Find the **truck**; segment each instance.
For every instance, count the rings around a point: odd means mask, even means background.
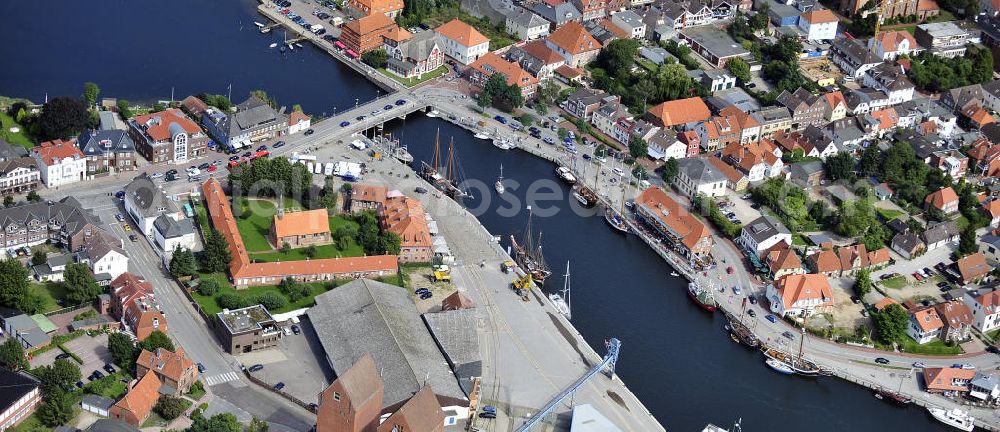
[[[316,161],[317,157],[313,155],[300,154],[297,152],[293,152],[290,159],[293,163],[297,161],[300,161],[304,163],[307,161]]]
[[[334,163],[330,162],[329,162],[325,164],[324,169],[324,175],[329,176],[333,175],[335,167]]]
[[[432,277],[435,282],[451,282],[450,267],[447,265],[436,265],[432,267]]]
[[[309,30],[315,34],[319,34],[320,30],[325,30],[323,26],[318,24],[314,24],[310,26]]]

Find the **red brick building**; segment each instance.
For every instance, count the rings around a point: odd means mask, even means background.
[[[366,354],[319,395],[319,406],[317,410],[317,421],[316,432],[374,432],[378,430],[378,420],[381,413],[383,400],[383,384],[377,373],[374,361],[370,355]]]

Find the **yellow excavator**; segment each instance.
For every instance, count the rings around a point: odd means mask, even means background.
[[[529,299],[527,294],[530,290],[532,282],[532,278],[530,274],[527,274],[522,277],[513,281],[511,284],[511,288],[514,290],[517,295],[521,297],[523,301],[528,301]]]

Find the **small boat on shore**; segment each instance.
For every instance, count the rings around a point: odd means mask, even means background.
[[[590,208],[596,205],[599,200],[596,194],[588,187],[581,182],[575,183],[572,193],[573,197],[581,204],[585,207]]]
[[[557,311],[564,315],[567,319],[571,319],[570,298],[569,262],[567,262],[567,268],[564,281],[564,286],[561,293],[553,293],[548,295],[549,300],[552,301],[553,305]]]
[[[258,22],[254,21],[253,23],[259,28],[261,28],[265,27],[265,24]]]
[[[668,274],[670,274],[670,276],[676,277],[680,276],[676,271],[672,271]]]
[[[475,138],[484,140],[489,138],[489,135],[482,131],[477,131],[475,135],[474,136]]]
[[[974,428],[974,418],[970,416],[969,412],[957,408],[950,410],[946,410],[938,408],[928,408],[928,410],[933,417],[940,422],[966,432],[971,432]]]
[[[276,43],[271,43],[269,46],[269,48],[273,48],[277,47],[278,44]]]
[[[493,142],[494,146],[502,150],[509,150],[517,147],[511,142],[505,138],[503,139],[495,139]]]
[[[435,109],[425,114],[427,118],[428,117],[435,118],[440,116],[440,112]]]
[[[613,209],[609,207],[605,212],[605,219],[608,224],[617,231],[623,233],[629,233],[629,228],[623,217],[617,212]]]
[[[576,183],[577,179],[569,168],[564,166],[560,166],[556,168],[556,175],[562,180],[570,184]]]
[[[769,358],[764,361],[770,368],[780,373],[787,375],[792,375],[796,373],[791,366],[785,363],[772,358]]]
[[[698,306],[707,311],[712,312],[716,311],[718,304],[712,291],[700,285],[696,282],[690,282],[688,285],[688,295]]]

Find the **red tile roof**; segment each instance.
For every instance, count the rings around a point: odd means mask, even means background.
[[[943,327],[943,323],[936,310],[932,307],[927,307],[911,311],[912,321],[916,323],[924,333],[933,331]]]
[[[159,399],[159,389],[162,384],[155,374],[147,373],[118,401],[112,409],[117,408],[131,413],[141,424],[149,415],[152,408]]]
[[[547,38],[550,42],[567,52],[574,55],[602,49],[601,43],[596,39],[579,23],[575,21],[569,21],[552,33]]]
[[[924,382],[928,391],[940,392],[947,391],[956,391],[960,392],[969,391],[968,382],[974,378],[976,371],[959,368],[933,368],[923,368]]]
[[[712,243],[712,236],[707,227],[675,201],[668,196],[660,187],[648,187],[635,200],[635,204],[644,208],[672,230],[685,246],[689,249],[693,249],[701,243],[706,241],[709,248]]]
[[[656,118],[661,124],[661,126],[666,127],[685,124],[690,122],[703,121],[707,120],[711,117],[711,113],[708,107],[700,97],[690,98],[664,102],[655,106],[649,110],[649,114]]]
[[[523,69],[516,63],[505,60],[493,52],[489,52],[470,65],[471,68],[487,77],[491,76],[498,72],[503,74],[507,79],[507,84],[523,87],[538,84],[539,80]]]
[[[429,247],[433,244],[424,210],[420,202],[409,197],[401,196],[386,199],[380,215],[381,222],[384,228],[400,237],[402,247]]]
[[[986,261],[985,256],[982,252],[977,252],[959,259],[956,264],[963,281],[967,283],[975,281],[984,277],[992,270]]]
[[[489,43],[490,39],[481,34],[480,32],[470,25],[458,19],[452,19],[452,20],[436,28],[434,31],[449,39],[454,41],[459,44],[466,47],[474,47],[485,43]]]
[[[297,212],[287,212],[280,216],[276,214],[273,218],[273,226],[277,239],[290,236],[298,236],[325,233],[330,231],[329,224],[329,217],[327,209],[317,209]]]
[[[958,201],[958,196],[952,187],[948,186],[930,194],[925,199],[925,204],[929,204],[938,209],[943,209],[950,203]]]
[[[83,154],[76,146],[76,140],[64,141],[60,139],[52,141],[42,142],[39,146],[31,149],[32,153],[38,155],[46,166],[50,166],[60,164],[63,159],[70,158],[76,160],[84,158]]]
[[[801,17],[811,24],[826,23],[838,22],[839,21],[836,15],[828,9],[822,9],[818,10],[815,10],[802,14]]]
[[[142,350],[135,364],[141,365],[156,373],[167,377],[176,382],[180,381],[184,374],[196,369],[193,361],[186,357],[186,354],[182,348],[177,348],[177,352],[172,352],[162,348],[158,348],[154,353],[146,350]],[[195,370],[194,374],[195,380],[197,377],[197,371]]]
[[[522,48],[525,52],[542,61],[546,65],[561,63],[565,61],[564,57],[546,45],[544,41],[538,40],[525,44]]]
[[[144,127],[146,133],[154,142],[169,141],[173,138],[170,128],[171,124],[177,124],[189,135],[197,134],[202,132],[200,127],[180,110],[175,108],[172,108],[164,111],[151,113],[146,115],[136,116],[134,120],[138,125]]]
[[[834,305],[834,298],[827,277],[821,274],[805,274],[803,275],[787,275],[780,278],[775,282],[777,289],[781,296],[783,304],[786,309],[794,307],[794,303],[804,300],[820,300],[820,305]]]
[[[289,114],[289,118],[288,125],[295,125],[301,122],[306,121],[310,121],[310,117],[301,111],[293,111]]]

